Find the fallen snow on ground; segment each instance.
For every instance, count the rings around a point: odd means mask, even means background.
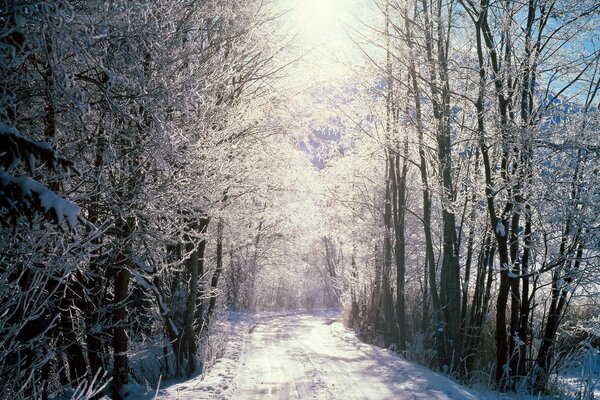
[[[496,393],[479,393],[463,387],[449,379],[418,365],[402,359],[393,352],[363,343],[339,321],[339,312],[321,311],[316,313],[248,314],[234,313],[230,317],[231,337],[225,352],[206,376],[171,384],[158,391],[156,399],[345,399],[450,400],[516,398],[512,395],[500,396]],[[154,393],[148,393],[145,398],[154,398]]]
[[[593,394],[593,399],[600,399],[600,355],[598,349],[588,345],[579,351],[565,357],[567,360],[561,369],[561,373],[551,375],[549,385],[558,389],[570,398],[577,399],[591,399]]]
[[[234,394],[240,361],[251,329],[260,318],[257,314],[237,312],[229,312],[227,319],[223,325],[224,332],[220,332],[227,336],[227,344],[222,355],[216,361],[207,374],[198,376],[191,379],[171,380],[161,383],[159,390],[145,391],[138,386],[129,388],[126,400],[146,400],[161,399],[165,400],[174,399],[180,400],[189,399],[232,399],[237,398]]]

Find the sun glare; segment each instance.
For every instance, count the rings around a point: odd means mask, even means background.
[[[346,31],[354,16],[358,11],[357,5],[361,0],[281,0],[282,7],[288,11],[286,19],[289,28],[288,33],[293,35],[292,47],[296,57],[301,58],[301,62],[295,65],[294,71],[289,74],[291,79],[299,84],[306,81],[315,82],[335,79],[345,76],[348,70],[348,60],[356,50]]]
[[[294,3],[294,9],[296,28],[299,35],[303,36],[309,43],[314,45],[332,40],[335,36],[340,34],[341,26],[341,18],[344,12],[344,0],[296,0]]]

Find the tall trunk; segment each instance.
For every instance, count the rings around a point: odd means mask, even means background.
[[[391,233],[392,227],[391,196],[390,180],[389,176],[390,172],[389,163],[386,169],[386,186],[385,195],[384,218],[384,262],[382,274],[382,296],[384,320],[384,343],[386,347],[398,341],[396,339],[395,317],[394,313],[393,296],[390,278],[392,258],[392,252]]]
[[[392,226],[392,187],[393,162],[389,147],[392,139],[394,104],[394,81],[392,73],[392,64],[391,60],[389,27],[390,23],[389,16],[389,0],[385,5],[386,63],[386,81],[387,85],[386,98],[386,123],[385,140],[387,148],[385,154],[386,168],[385,183],[384,216],[384,248],[383,289],[384,333],[384,342],[386,347],[395,342],[397,333],[393,305],[393,296],[390,278],[392,258],[392,240],[391,236]]]
[[[509,270],[511,266],[508,248],[509,218],[513,205],[511,200],[507,201],[500,217],[497,214],[495,201],[494,182],[492,176],[492,167],[485,138],[484,117],[484,92],[486,81],[485,63],[483,57],[483,45],[485,44],[489,55],[493,72],[498,77],[502,76],[500,61],[495,47],[494,38],[487,21],[488,0],[483,0],[478,20],[475,22],[480,79],[479,92],[476,104],[480,147],[485,174],[485,189],[489,220],[496,239],[500,264],[499,283],[496,305],[496,382],[501,390],[505,389],[510,376],[509,355],[509,339],[506,328],[507,324],[506,308],[510,289]],[[508,137],[509,133],[508,120],[509,100],[505,97],[504,82],[500,79],[495,79],[494,84],[499,106],[501,135],[505,144],[509,142]],[[500,170],[503,179],[506,183],[508,179],[508,151],[505,147],[502,154]]]
[[[400,158],[397,154],[393,157],[392,172],[393,213],[394,217],[395,245],[396,273],[396,285],[397,289],[396,304],[396,321],[398,332],[398,349],[402,351],[406,350],[406,340],[407,326],[405,306],[405,293],[406,253],[405,230],[406,183],[406,179],[408,166],[406,159],[409,144],[405,142],[404,160],[401,172],[399,168]]]
[[[116,261],[114,269],[114,279],[113,318],[113,335],[112,344],[114,353],[113,368],[113,381],[114,387],[113,394],[113,398],[117,399],[121,399],[120,392],[125,384],[128,383],[128,375],[129,369],[127,352],[128,348],[127,325],[127,313],[126,304],[128,296],[128,290],[130,274],[126,264],[129,259],[128,252],[130,228],[133,224],[125,223],[123,227],[124,235],[123,243]]]
[[[201,331],[207,328],[204,310],[204,303],[201,299],[197,304],[195,312],[195,333],[199,338]],[[198,265],[197,277],[202,283],[205,272],[205,262],[206,240],[204,239],[199,242],[197,249]],[[204,286],[200,283],[197,288],[197,293],[196,298],[202,299],[204,296]],[[206,231],[207,225],[202,221],[203,226],[201,231],[204,235]]]
[[[223,267],[223,224],[222,219],[219,219],[217,226],[217,233],[216,256],[216,268],[211,280],[210,291],[210,296],[209,305],[205,321],[206,328],[208,329],[211,318],[214,312],[216,307],[216,303],[218,296],[218,287],[219,279],[222,273]]]
[[[196,243],[191,241],[186,244],[186,251],[191,253],[189,258],[186,263],[187,269],[188,288],[184,320],[182,345],[184,345],[187,352],[187,368],[186,372],[188,376],[192,375],[196,367],[196,340],[194,332],[194,327],[198,286],[198,253]],[[180,353],[185,349],[179,348]],[[184,355],[180,354],[180,359]]]
[[[45,34],[45,41],[47,58],[44,66],[43,77],[45,88],[45,112],[43,120],[45,138],[48,142],[52,143],[56,135],[56,114],[52,94],[54,87],[54,80],[52,66],[50,59],[53,54],[51,38]],[[74,384],[79,377],[81,362],[83,360],[83,368],[85,371],[85,360],[78,356],[83,354],[77,343],[77,339],[75,333],[65,332],[67,336],[63,336],[60,340],[66,342],[65,350],[68,358],[72,359],[72,363],[67,366],[72,369],[71,380]],[[54,337],[60,332],[64,332],[63,326],[63,322],[67,322],[71,317],[65,310],[64,304],[65,300],[64,297],[59,307],[61,311],[59,327],[54,326],[49,330],[48,335]],[[51,364],[47,362],[41,367],[43,400],[48,399],[47,390],[51,368]],[[53,279],[48,281],[49,287],[45,288],[50,293],[59,284],[60,291],[64,293],[63,287],[67,285],[59,276],[56,283]],[[58,182],[49,182],[48,186],[52,191],[57,191],[59,187]],[[47,349],[41,349],[40,352],[47,353]]]
[[[471,277],[471,271],[474,253],[476,202],[477,200],[475,191],[473,191],[470,201],[471,205],[469,228],[469,235],[467,241],[467,254],[465,262],[464,277],[462,288],[462,298],[460,324],[461,335],[461,339],[463,343],[461,347],[462,351],[460,355],[460,361],[463,365],[459,372],[462,376],[469,371],[465,369],[464,358],[470,356],[467,350],[471,327],[468,322],[468,302],[469,288]],[[480,295],[481,291],[480,284],[480,277],[482,273],[479,262],[478,264],[475,291],[474,295]],[[479,153],[477,152],[475,163],[475,176],[478,176],[478,169]]]
[[[208,218],[201,218],[199,222],[191,224],[190,229],[193,233],[189,236],[186,245],[186,252],[190,254],[186,263],[188,286],[183,328],[180,341],[178,359],[182,360],[184,350],[186,352],[187,364],[186,373],[189,377],[196,371],[197,336],[201,327],[203,315],[202,307],[198,300],[200,290],[198,285],[202,274],[204,253],[206,241],[203,237],[197,243],[194,235],[203,235],[206,231],[209,222]],[[181,371],[177,371],[178,376]]]
[[[127,301],[129,294],[128,289],[130,278],[129,267],[134,268],[132,242],[137,223],[136,219],[139,212],[136,195],[144,185],[146,177],[142,163],[141,150],[144,146],[143,142],[148,130],[152,125],[153,118],[141,103],[136,111],[141,120],[125,119],[121,113],[115,113],[115,120],[117,129],[130,130],[133,135],[122,135],[119,139],[121,143],[121,157],[124,162],[124,172],[118,196],[118,213],[117,217],[119,228],[122,233],[120,247],[115,268],[115,278],[113,320],[113,345],[114,357],[113,368],[114,396],[119,399],[123,385],[127,383],[129,370],[127,351],[128,347],[127,322]],[[142,64],[144,73],[148,79],[150,72],[150,53],[146,50]],[[120,213],[127,209],[128,216],[124,220]],[[108,78],[105,74],[102,78]],[[131,148],[137,150],[131,152]]]
[[[510,234],[510,244],[509,242],[512,271],[512,276],[509,277],[510,287],[510,297],[511,303],[510,307],[511,311],[510,316],[510,346],[509,350],[510,358],[510,379],[514,380],[518,366],[524,356],[524,347],[519,343],[528,339],[524,338],[514,339],[519,335],[520,329],[519,329],[521,306],[520,281],[520,260],[518,259],[519,245],[519,239],[518,234],[520,219],[520,212],[516,209],[512,216]],[[516,381],[510,383],[517,384]]]
[[[525,29],[525,53],[523,70],[521,76],[521,82],[520,111],[522,140],[521,163],[519,175],[519,181],[523,181],[524,185],[530,186],[532,179],[531,169],[532,149],[529,136],[532,123],[533,95],[535,88],[535,80],[536,70],[535,61],[530,61],[533,53],[533,26],[536,19],[536,0],[528,0],[528,8],[527,21]],[[524,380],[526,375],[527,343],[529,339],[528,327],[529,313],[529,282],[527,277],[512,285],[513,299],[511,331],[513,336],[520,339],[513,344],[514,361],[510,368],[518,379]],[[531,206],[522,195],[519,190],[515,195],[519,204],[524,207],[525,220],[524,243],[520,260],[513,259],[513,268],[516,273],[528,274],[530,237],[532,232],[532,225]],[[518,235],[514,232],[519,229],[518,223],[513,223],[513,243],[518,243]],[[522,282],[522,293],[518,293],[518,284]],[[540,21],[545,19],[540,17]]]
[[[493,265],[496,249],[492,242],[492,234],[486,229],[478,259],[477,266],[477,274],[468,327],[465,340],[464,361],[465,365],[464,372],[468,373],[475,370],[475,359],[481,344],[481,336],[483,321],[488,312],[490,299],[493,274]]]
[[[388,167],[388,182],[390,195],[386,195],[386,202],[391,202],[391,211],[394,227],[394,255],[396,267],[396,292],[395,315],[395,327],[394,334],[398,349],[402,351],[406,350],[406,337],[407,325],[405,307],[405,235],[404,231],[407,163],[406,158],[408,154],[408,138],[405,142],[404,159],[402,171],[400,171],[399,136],[398,128],[399,122],[399,106],[394,83],[395,79],[393,71],[392,57],[390,45],[390,21],[389,10],[390,6],[388,1],[385,8],[386,62],[387,84],[386,109],[386,141],[388,148],[386,152]]]
[[[527,344],[526,340],[529,334],[529,327],[528,323],[530,314],[529,278],[524,278],[522,281],[521,304],[518,336],[521,340],[519,351],[520,356],[519,361],[516,367],[516,374],[520,377],[525,377],[527,364]],[[521,266],[521,272],[525,275],[529,274],[530,242],[531,244],[532,222],[531,207],[528,203],[525,208],[525,221],[524,242]]]
[[[535,364],[534,371],[533,387],[536,392],[542,392],[546,387],[551,369],[553,358],[553,354],[551,350],[553,349],[559,325],[568,304],[570,291],[569,284],[572,278],[562,275],[555,269],[552,274],[552,298],[544,331],[543,339],[538,354]],[[578,269],[582,253],[583,247],[579,243],[577,253],[574,269]]]
[[[450,125],[450,94],[447,52],[448,39],[443,28],[442,17],[442,1],[431,2],[435,7],[436,14],[429,6],[428,0],[422,0],[424,23],[425,49],[429,70],[429,83],[433,111],[436,122],[436,139],[438,147],[437,152],[442,190],[441,200],[442,204],[443,240],[441,274],[440,279],[440,306],[443,311],[444,333],[445,346],[448,351],[452,350],[447,355],[447,365],[453,370],[458,364],[461,355],[460,324],[460,297],[461,293],[460,276],[459,251],[457,241],[455,216],[451,204],[454,199],[454,191],[452,179],[452,171]],[[432,52],[437,42],[437,58]],[[437,41],[433,35],[434,30],[437,34]]]
[[[75,301],[73,300],[75,287],[78,283],[72,283],[66,287],[63,293],[63,298],[60,305],[60,330],[64,340],[65,346],[62,350],[67,361],[67,365],[69,369],[70,382],[73,386],[77,386],[87,376],[87,366],[82,347],[77,337],[77,328],[72,316],[76,311]]]
[[[373,339],[377,333],[383,326],[381,312],[382,300],[382,296],[383,288],[382,290],[383,273],[382,260],[379,243],[374,243],[374,272],[375,270],[374,283],[372,286],[371,299],[371,313],[370,323],[372,327],[371,335]]]
[[[350,326],[354,326],[359,316],[359,307],[357,297],[356,289],[358,282],[358,272],[355,255],[356,250],[354,246],[351,259],[351,275],[352,279],[350,285],[351,306],[350,321]]]
[[[432,195],[429,181],[424,139],[424,131],[421,106],[421,95],[418,84],[418,77],[414,57],[410,27],[413,22],[408,20],[408,13],[406,17],[407,44],[409,51],[409,72],[410,86],[414,102],[415,112],[415,123],[418,137],[419,168],[421,177],[422,189],[423,215],[423,225],[425,238],[427,269],[428,273],[429,289],[433,309],[434,323],[434,330],[436,339],[438,363],[440,367],[444,365],[448,365],[448,356],[443,333],[443,320],[437,286],[436,271],[436,261],[433,244],[432,225]]]
[[[95,326],[100,317],[98,309],[103,300],[101,292],[103,276],[100,264],[100,249],[91,254],[88,274],[89,278],[81,283],[85,288],[87,295],[84,302],[84,319],[86,335],[87,352],[87,356],[92,377],[97,375],[105,366],[102,357],[102,346],[100,333],[96,331]],[[101,124],[98,129],[95,148],[94,173],[99,175],[104,163],[104,154],[106,147],[106,133],[104,128]],[[90,198],[87,215],[88,221],[95,227],[101,220],[101,204],[101,195],[97,193]],[[93,245],[98,246],[101,244],[101,238],[97,237],[92,241]],[[107,105],[104,103],[102,107],[102,112],[100,116],[104,118]],[[108,78],[107,74],[103,74],[102,82],[106,82]]]

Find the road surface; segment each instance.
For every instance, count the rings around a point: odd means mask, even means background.
[[[185,382],[167,388],[159,394],[159,399],[273,399],[353,399],[444,400],[481,399],[481,395],[464,388],[444,377],[400,358],[392,352],[362,343],[340,323],[337,313],[331,312],[291,313],[256,316],[239,324],[238,329],[243,329],[244,333],[234,339],[237,350],[230,350],[215,366],[203,380]]]

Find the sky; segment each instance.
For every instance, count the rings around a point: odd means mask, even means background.
[[[352,67],[362,64],[363,60],[360,50],[352,40],[353,30],[364,20],[368,19],[369,7],[365,1],[357,0],[282,0],[282,7],[289,11],[286,15],[283,29],[288,29],[293,38],[293,52],[295,56],[302,56],[302,60],[296,66],[290,75],[290,79],[313,82],[328,82],[337,80],[351,73]]]

